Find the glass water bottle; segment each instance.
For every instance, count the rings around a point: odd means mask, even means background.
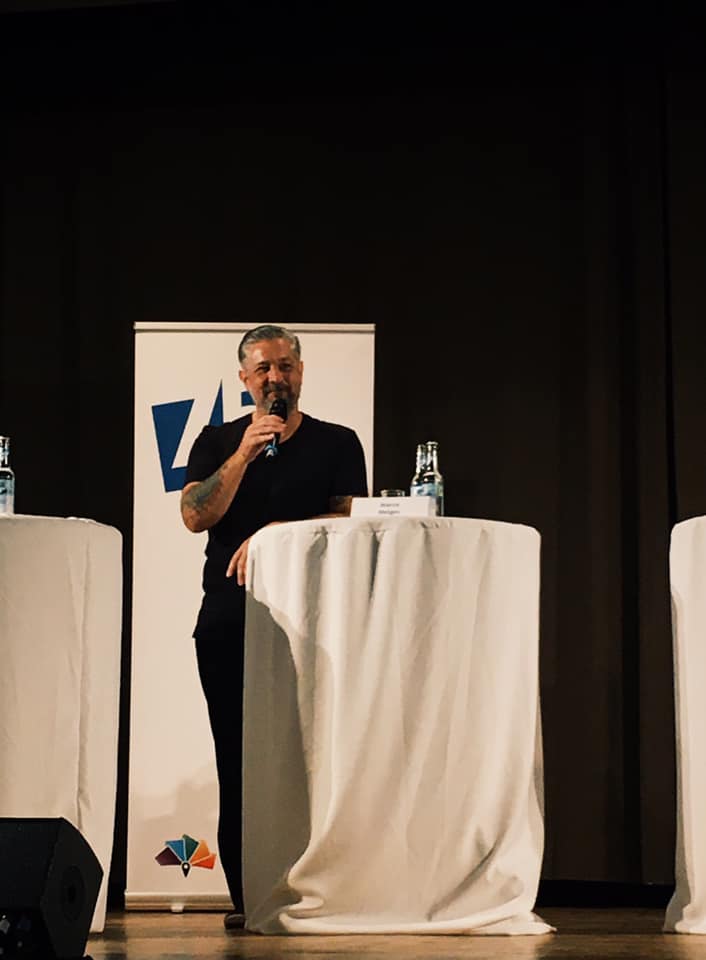
[[[436,501],[436,516],[444,516],[444,482],[438,466],[438,443],[434,441],[429,441],[424,444],[417,445],[417,465],[410,489],[410,496],[433,496]]]
[[[410,484],[410,496],[426,495],[419,490],[423,482],[422,478],[424,474],[426,461],[426,445],[420,442],[416,449],[416,462],[415,471]]]

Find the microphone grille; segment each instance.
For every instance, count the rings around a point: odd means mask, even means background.
[[[276,397],[273,401],[270,408],[270,414],[280,416],[283,420],[287,420],[288,409],[286,400],[280,397]]]

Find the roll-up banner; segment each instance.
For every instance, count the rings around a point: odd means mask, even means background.
[[[230,903],[217,845],[218,798],[215,760],[205,703],[198,678],[192,633],[201,599],[201,576],[207,534],[190,534],[181,521],[179,503],[189,450],[204,425],[231,421],[255,409],[238,376],[237,346],[250,325],[141,323],[135,325],[135,427],[133,604],[127,879],[126,907],[136,909],[226,909]],[[365,450],[369,488],[372,476],[373,430],[374,325],[293,324],[287,327],[300,337],[304,370],[300,408],[312,416],[354,428]]]

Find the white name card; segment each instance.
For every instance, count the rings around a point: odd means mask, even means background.
[[[399,516],[431,517],[436,516],[436,498],[432,496],[413,496],[408,497],[353,497],[350,517],[376,517]]]

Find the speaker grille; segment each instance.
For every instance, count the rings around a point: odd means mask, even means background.
[[[0,960],[31,958],[35,960],[69,960],[83,955],[102,876],[101,866],[86,840],[70,823],[62,818],[50,819],[24,819],[0,818],[0,956]]]

